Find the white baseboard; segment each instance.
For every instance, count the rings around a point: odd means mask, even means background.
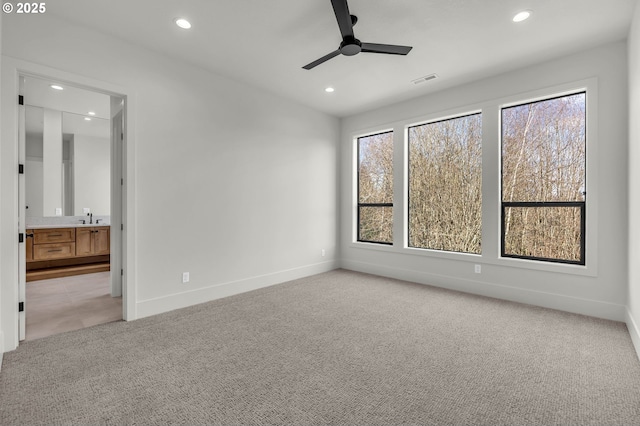
[[[277,284],[333,270],[339,267],[339,262],[334,260],[301,267],[244,279],[210,286],[193,290],[138,302],[136,306],[137,318],[142,318],[218,299]]]
[[[640,329],[634,319],[631,313],[627,307],[626,312],[626,322],[629,333],[639,359],[640,361]]]
[[[372,274],[454,290],[521,303],[611,320],[625,322],[625,306],[611,303],[573,297],[507,286],[481,281],[458,278],[412,270],[397,268],[385,265],[374,264],[366,262],[347,260],[342,260],[341,268]]]

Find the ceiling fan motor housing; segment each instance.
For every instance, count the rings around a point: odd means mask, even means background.
[[[341,53],[346,56],[353,56],[361,52],[362,48],[361,47],[361,42],[357,39],[353,37],[345,37],[340,45],[339,49]]]

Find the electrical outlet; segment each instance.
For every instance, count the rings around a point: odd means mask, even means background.
[[[480,274],[481,272],[481,265],[477,264],[476,263],[474,270],[475,273]]]
[[[325,253],[325,249],[322,249],[321,252],[321,256],[324,257],[325,257],[326,251]]]
[[[83,208],[83,214],[89,214],[90,212],[90,208]]]
[[[182,282],[184,283],[188,283],[190,280],[189,272],[183,272],[182,277]]]
[[[62,208],[55,208],[55,216],[62,216]]]

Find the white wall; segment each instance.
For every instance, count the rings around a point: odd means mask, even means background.
[[[110,177],[111,173],[110,164],[111,142],[109,138],[94,137],[76,134],[74,140],[73,159],[74,183],[75,217],[84,215],[83,208],[89,208],[94,215],[110,215]]]
[[[44,180],[43,171],[43,163],[42,159],[32,158],[25,161],[25,195],[26,205],[28,208],[26,211],[26,217],[43,217],[43,184]]]
[[[27,207],[26,214],[27,217],[43,217],[43,189],[44,185],[43,170],[43,157],[44,153],[43,142],[43,132],[37,133],[26,133],[25,152],[26,159],[25,164],[25,198]],[[37,108],[32,111],[38,111],[39,114],[43,114],[43,108]],[[26,121],[28,122],[30,113],[26,113]],[[29,112],[29,106],[25,109]]]
[[[4,340],[5,340],[2,321],[3,315],[3,307],[4,303],[2,291],[1,292],[2,285],[0,280],[0,369],[1,371],[3,354],[5,350]],[[2,78],[2,54],[3,50],[2,47],[3,19],[0,13],[0,82]],[[2,208],[3,207],[0,203],[0,224],[4,223]],[[2,262],[0,260],[0,279],[4,275]],[[5,237],[5,230],[0,228],[0,239]],[[0,108],[0,129],[3,125],[1,105]],[[2,162],[0,162],[0,176],[2,176]],[[0,99],[2,99],[3,92],[0,87]],[[0,254],[2,251],[2,245],[0,245]]]
[[[629,197],[629,284],[627,325],[635,345],[637,351],[640,357],[640,220],[640,94],[640,2],[636,7],[628,42],[629,68]]]
[[[62,216],[62,114],[60,111],[44,108],[43,153],[43,216]]]
[[[527,68],[347,118],[342,122],[341,207],[341,250],[343,267],[496,297],[608,318],[623,320],[627,296],[627,124],[628,120],[626,42],[619,42]],[[549,265],[543,270],[519,267],[532,262],[498,258],[499,148],[497,137],[483,147],[483,166],[487,160],[494,164],[489,175],[483,176],[483,212],[494,211],[492,218],[485,215],[482,258],[465,255],[440,256],[407,254],[408,250],[398,247],[371,248],[364,243],[352,243],[354,202],[353,165],[354,152],[352,140],[358,133],[386,129],[396,124],[401,140],[402,127],[397,125],[412,119],[416,121],[452,111],[464,112],[467,107],[474,109],[498,99],[531,92],[545,93],[544,89],[596,77],[597,81],[597,135],[597,153],[590,153],[591,172],[597,174],[599,180],[588,183],[589,201],[597,214],[595,240],[587,241],[587,250],[596,250],[587,269],[569,266]],[[483,132],[499,135],[497,108],[492,115],[483,117]],[[402,175],[397,176],[397,167],[394,173],[396,194],[402,187]],[[482,264],[482,274],[474,274],[474,264]],[[402,234],[403,229],[396,224],[394,235]],[[402,208],[402,200],[394,204],[394,211]],[[402,140],[395,146],[402,148]]]
[[[61,21],[51,15],[42,15],[19,21],[5,17],[2,54],[126,88],[129,94],[129,129],[127,134],[128,154],[135,153],[126,168],[134,173],[127,177],[127,191],[135,216],[126,221],[127,247],[132,247],[135,261],[125,266],[128,285],[135,285],[135,308],[133,317],[139,317],[334,268],[336,264],[337,212],[336,156],[339,127],[338,120],[267,92],[241,84],[99,33]],[[14,297],[13,244],[5,244],[5,232],[10,235],[15,224],[2,216],[2,296]],[[11,302],[2,305],[6,350],[15,347],[14,316]],[[13,187],[10,174],[3,173],[1,186],[5,200],[2,211],[11,214]],[[2,154],[13,155],[12,141],[3,138],[0,147],[3,167],[13,163]],[[182,272],[190,272],[191,283],[181,284]],[[328,255],[320,257],[323,247]]]

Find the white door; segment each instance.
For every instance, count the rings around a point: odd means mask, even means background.
[[[111,250],[110,268],[111,274],[111,297],[122,297],[123,285],[123,277],[120,272],[123,267],[122,260],[122,229],[120,225],[124,221],[123,214],[122,190],[123,188],[122,182],[123,170],[122,166],[124,137],[123,112],[121,109],[111,120],[111,187],[111,228],[110,232]]]
[[[18,318],[19,338],[20,341],[24,340],[26,335],[26,238],[30,238],[25,235],[26,202],[25,193],[26,186],[25,177],[27,170],[24,168],[26,164],[26,111],[24,105],[19,105],[19,121],[18,134],[19,138],[18,161],[23,168],[22,173],[18,174],[18,233],[23,236],[23,242],[19,244],[18,286],[19,306]],[[24,94],[24,78],[20,77],[20,94]]]

